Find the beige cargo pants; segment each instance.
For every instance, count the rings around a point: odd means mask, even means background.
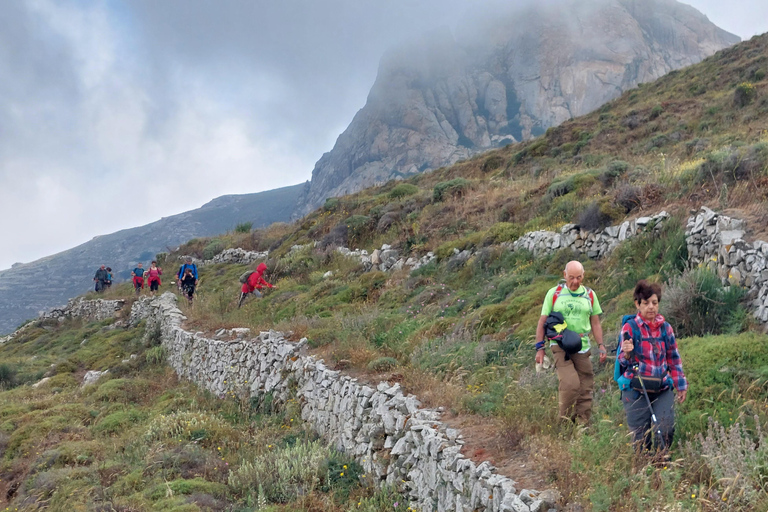
[[[585,425],[588,424],[591,416],[594,384],[594,374],[590,356],[591,350],[586,353],[570,354],[570,360],[565,360],[565,353],[557,344],[550,347],[555,361],[555,366],[559,381],[559,416]]]

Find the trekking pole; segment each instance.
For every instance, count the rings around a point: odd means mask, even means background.
[[[660,427],[659,423],[657,419],[650,400],[642,378],[640,374],[638,366],[635,366],[636,374],[637,378],[640,383],[649,409],[651,414],[652,425],[652,429],[655,428],[655,432],[658,436],[659,441],[662,451],[666,449],[665,443]]]
[[[630,363],[633,363],[633,369],[640,383],[648,407],[651,414],[652,425],[652,429],[656,428],[655,432],[658,436],[662,451],[666,449],[666,445],[657,419],[650,400],[644,383],[639,370],[639,364],[633,350],[632,354],[630,358]],[[632,338],[625,333],[624,339],[628,340]]]

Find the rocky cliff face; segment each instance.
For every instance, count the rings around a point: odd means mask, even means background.
[[[591,111],[639,83],[655,80],[671,70],[694,64],[720,49],[739,42],[739,38],[718,28],[692,7],[670,0],[559,0],[534,7],[498,12],[466,21],[454,35],[447,31],[431,34],[410,45],[390,51],[381,61],[378,74],[366,104],[338,139],[333,149],[318,161],[295,214],[305,214],[320,205],[328,197],[344,195],[378,183],[451,164],[480,151],[540,135],[546,128]]]

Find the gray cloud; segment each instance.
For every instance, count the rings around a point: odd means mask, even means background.
[[[284,1],[133,0],[129,2],[30,0],[7,0],[0,18],[0,153],[0,212],[6,220],[5,243],[0,250],[0,269],[16,261],[28,261],[73,246],[97,235],[141,224],[196,207],[221,194],[261,191],[308,180],[314,163],[333,143],[364,103],[375,77],[380,57],[391,46],[442,26],[452,28],[467,15],[522,2],[451,0],[373,0]],[[725,6],[711,0],[690,1],[723,27],[745,37],[766,27],[766,6],[755,0]]]

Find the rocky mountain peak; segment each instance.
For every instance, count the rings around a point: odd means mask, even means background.
[[[321,205],[326,198],[352,193],[372,185],[455,163],[480,151],[535,137],[550,127],[593,110],[637,84],[654,80],[670,71],[698,62],[718,50],[739,42],[739,38],[719,28],[693,8],[673,0],[560,0],[472,15],[453,33],[447,29],[436,31],[386,53],[380,63],[378,75],[365,105],[338,139],[333,149],[318,160],[294,215],[302,215]]]

